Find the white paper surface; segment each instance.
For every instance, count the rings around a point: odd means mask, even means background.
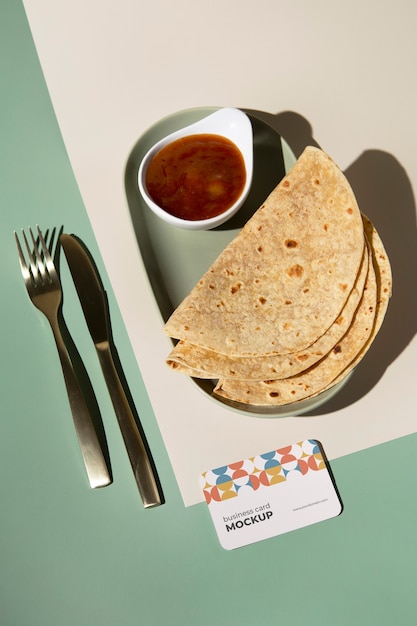
[[[417,86],[410,62],[417,57],[415,31],[417,5],[404,0],[391,4],[355,1],[343,5],[328,0],[292,2],[265,0],[255,3],[214,1],[204,6],[188,0],[143,2],[121,0],[117,3],[95,0],[58,3],[51,0],[23,0],[66,147],[169,454],[186,506],[202,500],[197,477],[206,469],[269,447],[313,437],[323,442],[330,460],[415,431],[416,295],[414,276],[417,270],[414,189],[417,183],[415,163],[415,113],[417,109]],[[131,224],[124,188],[124,168],[130,151],[140,135],[157,120],[178,110],[207,105],[244,107],[267,112],[297,154],[314,138],[348,174],[361,206],[375,222],[393,262],[394,296],[385,325],[373,348],[338,405],[330,404],[315,416],[283,419],[260,419],[239,415],[205,397],[189,380],[170,371],[163,362],[171,346],[162,331],[161,318],[147,280]]]

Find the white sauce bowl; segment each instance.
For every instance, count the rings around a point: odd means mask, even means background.
[[[148,207],[160,218],[172,226],[190,230],[209,230],[226,222],[240,209],[247,197],[252,183],[253,169],[253,132],[251,123],[247,115],[238,109],[228,107],[220,109],[199,121],[172,133],[160,140],[150,148],[141,161],[138,173],[138,182],[139,190]],[[169,213],[155,203],[149,194],[146,185],[146,174],[150,163],[156,154],[168,144],[181,138],[196,134],[214,134],[222,136],[234,143],[240,151],[244,160],[246,172],[246,179],[244,187],[238,199],[226,210],[220,214],[209,219],[195,220],[188,220],[179,218]]]

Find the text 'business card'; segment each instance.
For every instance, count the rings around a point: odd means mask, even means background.
[[[341,514],[342,507],[319,444],[316,440],[310,439],[202,473],[200,481],[219,540],[223,548],[230,550],[310,525]]]

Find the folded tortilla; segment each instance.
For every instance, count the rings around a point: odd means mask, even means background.
[[[225,249],[168,320],[164,330],[170,337],[232,357],[253,357],[290,354],[305,350],[325,334],[340,315],[355,285],[363,258],[365,242],[361,215],[353,192],[345,176],[329,156],[317,148],[307,147],[294,166],[235,238]]]
[[[368,247],[365,247],[363,258],[357,280],[341,312],[329,329],[310,346],[304,350],[282,355],[270,355],[234,357],[198,346],[182,340],[176,345],[167,358],[167,363],[171,368],[191,376],[206,379],[228,378],[233,379],[261,380],[267,378],[285,378],[296,375],[312,366],[331,350],[336,343],[341,339],[348,329],[361,299],[368,271]]]
[[[374,226],[367,217],[363,215],[364,227],[372,261],[369,265],[368,274],[362,299],[351,326],[345,335],[324,358],[312,367],[296,376],[281,380],[248,381],[224,379],[219,381],[213,393],[233,401],[261,406],[288,404],[315,396],[344,379],[358,364],[368,351],[380,328],[386,313],[392,290],[392,275],[389,260],[381,240]]]

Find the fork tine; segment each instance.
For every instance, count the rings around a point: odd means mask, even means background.
[[[39,269],[36,262],[35,254],[37,247],[34,242],[33,253],[30,247],[25,231],[22,228],[22,234],[26,249],[29,260],[30,267],[29,268],[30,273],[33,284],[36,285],[39,281]],[[33,235],[30,227],[29,231],[33,242]]]
[[[52,257],[53,256],[53,252],[55,241],[56,231],[56,227],[54,227],[50,232],[48,228],[43,237],[46,244],[48,248],[50,256]],[[49,242],[48,244],[48,240],[49,238]]]
[[[52,257],[56,228],[54,227],[51,231],[51,233],[49,227],[43,234],[43,238],[48,248],[49,252],[51,256]],[[38,235],[36,238],[36,248],[40,248],[41,243]],[[43,261],[44,257],[43,252],[41,249],[40,253]],[[34,248],[32,251],[32,256],[34,253]]]
[[[25,282],[30,281],[34,284],[34,280],[30,270],[26,262],[20,242],[16,231],[14,231],[14,234],[17,247],[19,260],[22,274],[24,278]]]
[[[32,272],[36,272],[36,276],[40,276],[41,281],[44,282],[49,281],[49,277],[47,274],[44,262],[39,251],[39,246],[36,241],[31,228],[29,230],[33,246],[33,254],[31,254],[29,248],[28,249],[29,254],[30,254],[31,262],[33,261]],[[39,229],[39,239],[42,245],[43,238],[41,242],[41,240],[42,236]],[[44,241],[43,244],[46,248]],[[45,250],[42,251],[45,253]]]
[[[49,278],[52,282],[52,276],[55,272],[55,267],[51,255],[41,231],[38,225],[37,226],[38,237],[41,245],[43,257],[39,257],[45,261],[44,264],[42,260],[42,265],[46,264],[46,268],[49,275]],[[50,244],[52,247],[53,241],[54,231],[53,231],[51,240]]]

